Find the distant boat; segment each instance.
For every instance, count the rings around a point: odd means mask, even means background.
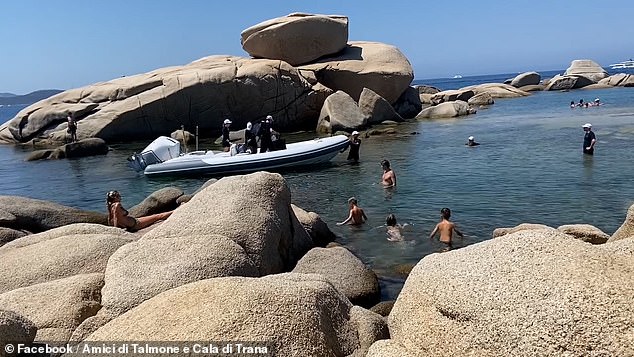
[[[630,60],[625,61],[609,65],[610,68],[614,70],[615,69],[634,69],[634,60],[630,59]]]
[[[460,75],[455,75],[454,74],[453,79],[457,79],[464,78]]]

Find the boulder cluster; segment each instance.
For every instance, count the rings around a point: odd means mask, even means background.
[[[316,130],[318,126],[347,129],[384,119],[399,120],[401,115],[412,117],[421,109],[417,97],[401,95],[407,91],[413,78],[413,70],[407,58],[394,46],[376,42],[348,41],[348,18],[344,16],[303,14],[295,13],[258,24],[243,31],[241,41],[244,49],[252,58],[229,56],[209,56],[186,65],[158,69],[147,73],[121,78],[65,91],[25,108],[11,120],[0,127],[0,143],[42,142],[52,144],[66,140],[66,118],[69,113],[78,121],[77,136],[81,138],[98,137],[108,142],[147,139],[153,139],[159,135],[166,135],[183,126],[192,133],[197,126],[202,133],[219,132],[224,118],[230,118],[236,128],[244,128],[247,122],[256,122],[270,115],[274,116],[276,129],[281,131]],[[349,123],[340,113],[334,114],[328,110],[333,105],[324,105],[329,97],[335,93],[339,96],[347,96],[351,103],[347,111],[355,111],[359,118]],[[332,102],[341,102],[333,97]]]
[[[634,205],[629,209],[624,224],[611,236],[590,225],[580,224],[552,227],[529,223],[494,230],[493,239],[457,250],[425,256],[416,266],[407,268],[405,286],[395,302],[382,302],[376,274],[344,247],[330,243],[335,237],[321,217],[292,204],[290,190],[281,175],[263,172],[208,181],[190,196],[174,186],[160,189],[129,210],[135,217],[177,208],[167,220],[136,233],[104,225],[104,215],[19,197],[0,197],[0,225],[19,234],[0,235],[0,348],[7,343],[37,344],[47,341],[73,344],[124,341],[261,341],[281,356],[455,356],[459,355],[512,356],[583,355],[587,354],[628,356],[634,354],[634,312],[630,307],[634,288]]]

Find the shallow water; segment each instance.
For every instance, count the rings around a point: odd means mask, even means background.
[[[466,118],[404,123],[398,126],[400,136],[362,138],[361,161],[358,165],[346,163],[345,154],[336,156],[331,165],[312,171],[304,170],[284,173],[293,195],[292,202],[305,209],[319,213],[339,237],[338,241],[356,253],[380,275],[385,299],[395,298],[405,279],[396,272],[399,265],[416,263],[425,255],[443,250],[443,245],[427,237],[438,220],[441,207],[452,208],[452,218],[467,236],[462,240],[457,238],[455,248],[490,239],[494,228],[513,226],[523,222],[540,223],[556,227],[563,224],[586,223],[594,225],[611,235],[620,225],[630,204],[634,204],[634,149],[634,88],[615,88],[602,90],[565,92],[539,92],[529,97],[496,101],[495,105]],[[24,162],[29,150],[0,145],[0,194],[28,196],[86,209],[105,211],[104,196],[109,189],[122,191],[125,206],[132,206],[157,189],[167,186],[177,186],[191,193],[208,178],[174,179],[150,179],[128,170],[125,159],[129,154],[142,148],[146,143],[114,145],[114,150],[105,156],[69,160]],[[347,198],[355,196],[369,218],[368,224],[359,227],[334,225],[347,217]],[[387,242],[384,224],[388,213],[394,213],[400,223],[409,223],[404,242]],[[583,132],[580,125],[592,122],[598,141],[594,157],[581,155]],[[388,191],[378,184],[382,172],[379,162],[389,158],[397,175],[398,187]],[[589,102],[598,96],[606,104],[600,107],[569,109],[568,102],[582,98]],[[464,143],[471,134],[482,146],[465,148]],[[314,134],[287,135],[290,141],[310,137]]]

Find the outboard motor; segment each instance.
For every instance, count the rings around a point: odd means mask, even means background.
[[[180,155],[180,143],[176,140],[165,136],[161,136],[150,144],[139,154],[135,153],[128,158],[128,166],[137,171],[143,171],[146,167],[150,165],[167,161]]]

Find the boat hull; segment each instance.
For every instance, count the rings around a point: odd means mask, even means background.
[[[146,176],[191,175],[201,175],[216,176],[246,173],[265,170],[273,171],[292,168],[309,166],[327,163],[343,149],[347,147],[349,142],[347,137],[343,135],[336,136],[289,144],[287,145],[287,149],[257,154],[240,154],[232,156],[228,153],[221,153],[217,154],[201,152],[187,154],[164,162],[150,165],[145,168],[144,172]]]

